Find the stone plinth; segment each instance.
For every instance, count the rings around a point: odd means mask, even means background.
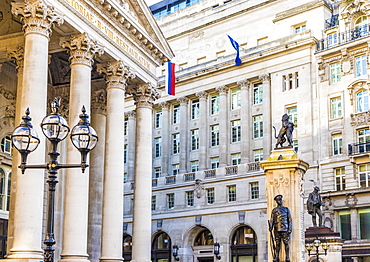
[[[304,236],[303,223],[303,215],[304,210],[303,197],[304,192],[303,185],[304,174],[310,165],[299,158],[292,148],[288,147],[289,148],[281,148],[273,150],[267,160],[260,163],[261,166],[265,172],[266,179],[267,212],[269,219],[271,216],[271,211],[276,205],[274,197],[279,194],[283,196],[283,205],[289,208],[292,216],[292,231],[290,243],[290,262],[300,262],[305,260]],[[270,234],[268,237],[268,261],[273,261]],[[280,254],[280,260],[281,262],[285,261],[284,247],[283,245]]]
[[[319,255],[320,261],[325,262],[335,262],[342,261],[342,249],[343,241],[340,237],[340,233],[332,231],[329,227],[309,227],[305,232],[305,238],[306,242],[312,242],[317,238],[322,242],[326,241],[329,245],[329,249],[327,251],[327,256],[321,246],[319,248]],[[308,256],[308,252],[306,249],[306,261],[310,261],[317,256],[315,256],[316,252],[315,248],[310,252],[310,256]]]

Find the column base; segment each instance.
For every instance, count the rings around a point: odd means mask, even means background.
[[[71,256],[66,257],[68,258],[63,258],[58,261],[60,262],[90,262],[90,261],[86,255],[86,257],[82,256],[75,256],[71,255]]]
[[[119,262],[123,261],[123,258],[103,258],[103,257],[98,260],[101,262]]]
[[[38,259],[36,258],[11,258],[1,259],[2,262],[41,262],[43,261],[43,257],[42,257]]]
[[[29,252],[22,251],[18,251],[10,250],[10,253],[5,260],[14,261],[31,261],[29,262],[35,261],[40,262],[41,259],[41,262],[44,258],[43,255],[43,251],[27,251]]]

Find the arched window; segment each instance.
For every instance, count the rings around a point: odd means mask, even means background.
[[[130,235],[126,234],[124,234],[123,237],[123,255],[124,261],[130,261],[132,258],[132,237]]]
[[[2,137],[1,144],[1,151],[8,154],[11,154],[11,137],[8,135],[3,138]]]
[[[367,90],[363,90],[363,91],[358,92],[356,96],[357,112],[357,113],[366,112],[368,109],[369,111],[369,95]]]
[[[168,234],[164,232],[159,232],[154,238],[152,244],[152,261],[155,262],[167,262],[171,261],[171,240]]]
[[[368,19],[365,15],[358,18],[355,23],[355,31],[359,33],[357,34],[360,36],[362,36],[368,33],[369,30],[368,25]]]
[[[205,229],[199,233],[195,239],[194,246],[209,245],[213,245],[214,243],[213,235],[212,234],[208,229]]]
[[[233,262],[245,262],[243,261],[258,262],[257,251],[257,237],[254,231],[251,227],[247,226],[242,226],[237,229],[232,236],[230,248]]]

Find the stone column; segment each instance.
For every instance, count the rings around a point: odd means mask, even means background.
[[[101,240],[102,208],[103,188],[104,166],[104,162],[105,142],[98,142],[94,150],[90,152],[90,158],[94,160],[90,162],[89,193],[88,227],[88,233],[87,252],[88,252],[90,261],[95,262],[99,261],[101,249]],[[106,127],[106,101],[107,97],[105,88],[93,92],[91,102],[91,124],[94,128],[100,138],[105,137]]]
[[[124,163],[124,156],[123,152],[124,144],[124,105],[126,84],[127,80],[135,78],[135,74],[131,73],[129,66],[124,65],[122,61],[115,61],[105,66],[98,67],[98,72],[106,74],[107,94],[107,112],[106,133],[105,142],[106,146],[105,151],[104,186],[103,191],[103,211],[101,256],[100,261],[122,261],[123,213],[123,185]]]
[[[162,162],[161,169],[161,176],[167,176],[169,173],[169,166],[170,152],[171,154],[170,148],[171,150],[170,143],[170,136],[171,132],[170,129],[170,124],[169,120],[170,118],[169,114],[170,104],[167,102],[161,102],[160,105],[162,109],[162,128],[161,132],[162,136],[162,145],[161,164]]]
[[[41,146],[33,153],[28,156],[28,163],[36,164],[45,163],[45,139],[39,125],[46,113],[47,91],[48,53],[48,44],[52,26],[62,24],[63,20],[58,14],[54,12],[53,7],[47,5],[42,1],[28,2],[12,3],[12,12],[14,16],[22,15],[23,28],[25,32],[23,69],[23,76],[22,83],[18,82],[21,92],[17,94],[17,103],[16,114],[18,121],[16,125],[20,124],[19,118],[29,106],[32,119],[33,126],[39,136]],[[12,179],[16,179],[16,184],[14,204],[14,215],[11,227],[15,230],[10,230],[10,234],[14,234],[10,249],[9,259],[21,259],[24,261],[34,260],[39,261],[43,259],[43,252],[41,248],[42,242],[42,229],[43,209],[44,187],[45,183],[44,178],[44,170],[30,169],[23,175],[17,170],[13,175]],[[18,166],[19,156],[13,159],[13,166]]]
[[[268,74],[263,74],[259,77],[262,81],[263,85],[263,131],[264,135],[263,148],[264,159],[268,159],[267,158],[270,154],[272,147],[272,126],[271,121],[272,123],[271,116],[271,94],[270,75]]]
[[[202,91],[196,94],[199,98],[199,109],[200,113],[199,118],[199,146],[200,144],[199,153],[199,170],[206,170],[207,168],[207,149],[208,145],[207,134],[208,130],[207,125],[208,121],[207,120],[207,99],[208,95],[206,92]]]
[[[132,262],[151,262],[151,210],[152,188],[152,107],[154,100],[159,97],[158,91],[150,83],[137,85],[136,87],[131,87],[128,93],[133,95],[135,100],[137,121],[136,132],[135,172],[134,189],[133,231],[132,241],[133,245],[132,250]]]
[[[189,99],[185,97],[182,97],[177,99],[180,103],[180,145],[181,143],[180,150],[180,155],[179,172],[182,173],[186,173],[187,171],[187,161],[188,143],[189,139],[188,124],[188,109],[187,104],[188,106]]]
[[[133,182],[134,180],[134,163],[135,157],[134,159],[135,151],[136,130],[136,111],[133,110],[125,113],[128,117],[128,142],[129,140],[127,151],[127,182]]]
[[[64,224],[63,229],[63,244],[62,248],[61,261],[88,261],[87,246],[88,210],[89,193],[88,189],[89,183],[89,168],[83,174],[80,168],[66,169],[65,180]],[[61,39],[60,44],[63,48],[67,48],[70,54],[71,71],[70,92],[69,117],[69,125],[71,128],[78,123],[82,106],[85,106],[87,114],[90,114],[91,84],[91,71],[94,57],[97,53],[102,54],[103,50],[88,34],[84,33],[83,34],[71,36],[71,38],[65,38]],[[67,163],[78,163],[80,159],[80,154],[71,143],[67,143]]]
[[[274,201],[274,197],[279,194],[283,196],[283,206],[289,207],[292,219],[292,230],[290,242],[290,261],[304,261],[305,257],[305,241],[303,224],[304,210],[304,202],[303,198],[304,194],[304,175],[310,165],[299,158],[291,147],[286,149],[282,149],[274,150],[268,158],[260,163],[261,167],[264,171],[266,176],[267,217],[271,219],[271,210],[276,207],[276,202]],[[268,234],[268,262],[273,260],[271,249],[271,241],[269,231]],[[280,256],[280,261],[285,261],[285,248],[282,241]],[[266,224],[267,229],[268,231],[268,225]]]
[[[251,113],[250,115],[251,109],[249,89],[250,87],[250,82],[246,80],[244,80],[237,83],[240,86],[241,90],[241,107],[240,111],[241,121],[241,141],[242,145],[241,150],[241,163],[244,164],[251,162],[250,160],[252,148],[250,148],[251,134],[252,125],[251,122]]]
[[[229,113],[227,99],[228,88],[225,86],[221,86],[216,88],[216,89],[219,93],[220,97],[220,105],[219,120],[220,134],[219,141],[220,141],[219,148],[219,153],[220,167],[224,167],[228,165],[228,158],[229,150],[228,145],[230,144],[230,140],[228,138],[228,130],[230,130],[230,124],[228,120],[228,111]]]

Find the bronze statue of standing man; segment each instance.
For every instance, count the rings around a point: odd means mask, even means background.
[[[278,195],[273,198],[277,202],[277,207],[274,208],[271,213],[271,219],[269,222],[269,229],[271,236],[272,240],[273,256],[274,257],[273,262],[280,262],[279,258],[281,247],[281,242],[283,242],[285,247],[285,253],[286,255],[285,262],[290,262],[289,255],[289,243],[292,230],[292,221],[291,214],[289,208],[283,206],[282,195]]]
[[[314,191],[310,193],[308,198],[307,201],[307,208],[308,212],[312,217],[313,226],[316,227],[317,227],[316,216],[317,214],[319,218],[319,227],[322,227],[322,214],[321,207],[323,204],[321,196],[319,193],[320,190],[318,186],[314,186]]]

